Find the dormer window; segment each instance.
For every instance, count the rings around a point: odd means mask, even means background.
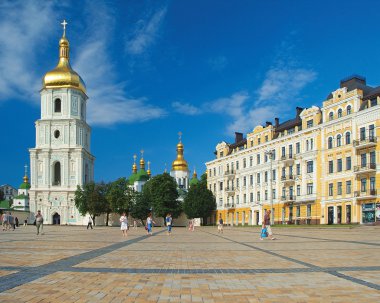
[[[347,110],[347,115],[350,115],[351,113],[351,105],[348,105],[347,108],[346,112]]]
[[[339,109],[338,112],[338,118],[341,118],[342,116],[342,109]]]
[[[54,105],[54,112],[56,113],[60,113],[61,111],[61,101],[58,97],[56,100],[55,98]]]
[[[329,121],[332,121],[333,119],[333,112],[330,112],[329,115]]]

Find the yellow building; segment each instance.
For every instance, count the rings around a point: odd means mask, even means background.
[[[379,197],[376,190],[379,186],[379,169],[376,165],[379,157],[379,147],[377,143],[379,132],[380,109],[379,105],[380,88],[374,88],[366,85],[365,79],[355,76],[341,81],[340,88],[330,94],[321,109],[315,106],[305,109],[297,107],[295,118],[281,123],[277,117],[274,124],[267,122],[265,126],[258,125],[245,137],[240,133],[235,133],[235,143],[220,142],[216,147],[216,159],[206,163],[209,189],[214,193],[217,203],[214,221],[221,215],[225,223],[231,225],[252,225],[261,224],[265,209],[272,209],[273,221],[280,224],[329,224],[352,223],[372,223],[376,216],[376,209],[380,210]]]

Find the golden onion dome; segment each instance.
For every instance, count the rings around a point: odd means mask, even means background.
[[[137,173],[137,165],[134,163],[132,167],[132,171],[133,173]]]
[[[188,166],[187,162],[184,158],[183,155],[184,151],[184,147],[182,143],[180,141],[177,145],[177,157],[172,163],[172,170],[177,171],[188,171]]]
[[[145,169],[145,161],[142,157],[140,160],[140,169],[144,169],[143,170]]]
[[[48,88],[74,88],[79,90],[86,94],[86,87],[84,82],[80,76],[71,68],[69,60],[69,42],[65,36],[65,26],[64,28],[64,32],[62,37],[59,42],[59,60],[57,66],[52,70],[46,73],[43,78],[42,83],[43,89]]]
[[[148,163],[148,167],[147,172],[148,176],[151,177],[150,162],[150,161],[146,162]]]

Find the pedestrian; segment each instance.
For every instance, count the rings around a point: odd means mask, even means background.
[[[12,215],[10,211],[8,214],[8,221],[9,231],[12,228],[13,231],[15,231],[15,219],[13,215]]]
[[[189,224],[188,230],[191,231],[193,230],[193,221],[191,220],[190,219]]]
[[[128,227],[128,221],[125,211],[120,218],[119,220],[121,224],[121,229],[123,236],[123,237],[127,237]]]
[[[223,233],[223,221],[222,216],[223,215],[219,214],[218,229],[218,233]]]
[[[18,217],[15,217],[15,224],[18,229],[19,226],[19,222]]]
[[[268,235],[271,240],[275,240],[274,236],[273,238],[273,233],[271,229],[271,224],[270,220],[271,210],[267,210],[264,216],[263,224],[262,225],[262,230],[266,229],[266,231]],[[263,232],[261,232],[260,239],[261,240],[263,240]],[[264,234],[265,236],[265,233]]]
[[[90,226],[92,230],[93,229],[92,222],[92,220],[90,216],[88,218],[88,223],[87,228],[88,230]]]
[[[137,229],[137,222],[135,219],[133,222],[133,229]]]
[[[36,216],[35,214],[35,219],[37,231],[37,235],[39,235],[40,231],[41,228],[41,233],[43,236],[43,217],[40,210],[38,210]]]
[[[150,212],[147,218],[146,225],[147,235],[152,235],[152,230],[153,224],[157,224],[155,223],[157,222],[153,221],[152,215]]]
[[[27,227],[27,217],[24,221],[24,227]]]
[[[168,235],[171,235],[172,225],[172,218],[170,213],[168,213],[165,219],[167,227],[167,231]]]
[[[8,229],[8,215],[5,211],[2,216],[2,223],[3,231],[7,231]]]

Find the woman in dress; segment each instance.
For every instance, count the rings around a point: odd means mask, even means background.
[[[152,235],[152,228],[153,224],[157,224],[153,221],[152,216],[152,215],[150,212],[147,218],[146,225],[147,223],[147,235]]]
[[[125,237],[127,236],[128,226],[128,221],[125,211],[120,218],[121,226],[121,230],[124,238]]]

